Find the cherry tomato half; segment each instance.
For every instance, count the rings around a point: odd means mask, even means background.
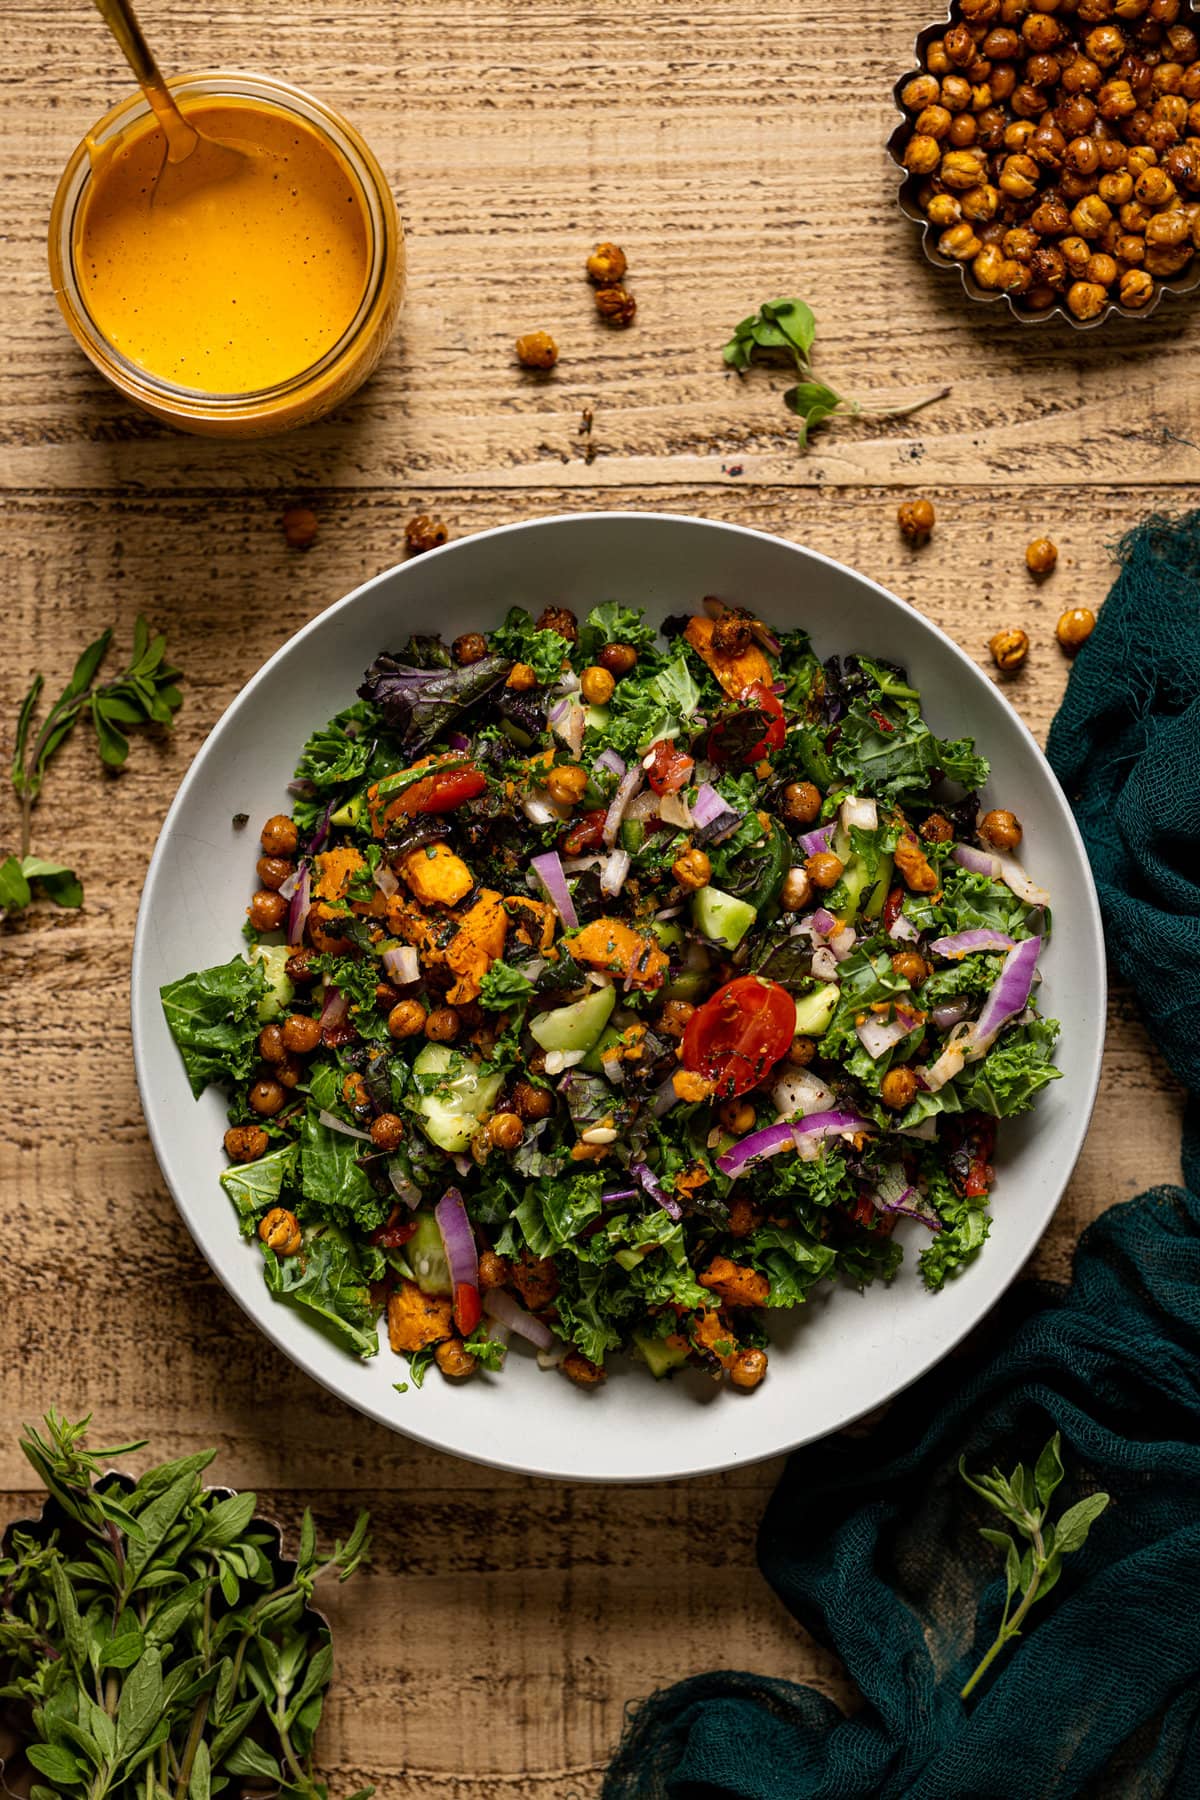
[[[768,684],[758,681],[750,684],[742,691],[738,708],[716,721],[710,731],[706,748],[709,758],[725,768],[735,765],[749,767],[783,746],[787,734],[782,704]]]
[[[694,758],[680,750],[669,740],[664,739],[653,745],[653,760],[647,770],[648,781],[652,789],[661,796],[677,792],[686,785],[695,767]]]
[[[587,812],[563,837],[560,847],[564,854],[574,857],[589,851],[600,849],[603,843],[603,829],[608,809],[601,807]]]
[[[738,977],[721,987],[688,1021],[682,1042],[684,1066],[714,1082],[717,1095],[724,1099],[742,1094],[757,1084],[786,1053],[795,1035],[796,1007],[787,989],[768,979],[754,975]]]
[[[407,790],[401,797],[405,810],[412,813],[440,813],[450,811],[486,791],[486,777],[472,766],[443,773],[436,773]]]

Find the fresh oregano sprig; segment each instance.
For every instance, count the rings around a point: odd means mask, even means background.
[[[967,1484],[1016,1528],[1017,1537],[993,1528],[980,1527],[984,1540],[1005,1552],[1006,1598],[1000,1626],[995,1640],[961,1690],[961,1698],[967,1698],[1005,1645],[1018,1635],[1033,1604],[1046,1596],[1060,1577],[1063,1557],[1081,1548],[1093,1523],[1109,1505],[1109,1494],[1097,1491],[1072,1505],[1052,1524],[1048,1517],[1051,1498],[1064,1477],[1060,1433],[1056,1432],[1042,1451],[1032,1472],[1020,1463],[1007,1479],[994,1467],[988,1475],[970,1476],[960,1459],[960,1473]]]
[[[948,384],[917,400],[897,406],[881,405],[845,398],[812,376],[811,355],[816,329],[815,315],[806,303],[795,298],[763,303],[757,313],[741,321],[723,350],[725,365],[744,375],[756,359],[791,361],[799,377],[797,385],[784,392],[784,404],[799,417],[799,448],[806,449],[810,432],[826,421],[871,414],[882,417],[903,417],[945,397],[950,391]]]
[[[0,862],[0,917],[29,905],[35,885],[58,906],[74,908],[82,904],[83,886],[68,865],[31,855],[32,820],[49,764],[85,712],[91,718],[102,763],[112,771],[122,767],[129,753],[129,730],[152,725],[169,729],[183,697],[176,684],[181,672],[166,661],[166,635],[152,634],[144,618],[137,618],[130,665],[113,680],[95,685],[114,633],[109,628],[82,652],[66,685],[35,731],[35,717],[44,686],[43,674],[36,674],[23,700],[17,718],[11,780],[20,810],[20,851]]]
[[[205,1800],[252,1785],[291,1800],[328,1800],[328,1789],[314,1776],[311,1752],[333,1666],[329,1632],[307,1609],[317,1582],[334,1574],[346,1581],[368,1557],[368,1518],[363,1512],[346,1542],[320,1557],[311,1513],[304,1514],[295,1574],[283,1580],[276,1573],[273,1533],[256,1521],[253,1492],[222,1498],[200,1482],[215,1452],[206,1451],[152,1468],[133,1485],[104,1470],[109,1459],[142,1447],[136,1443],[92,1452],[85,1443],[89,1420],[73,1424],[51,1411],[41,1432],[28,1428],[21,1447],[62,1514],[53,1530],[13,1531],[10,1554],[0,1559],[0,1699],[15,1704],[25,1723],[24,1758],[48,1785],[33,1784],[30,1800]],[[364,1788],[352,1800],[368,1800],[374,1789]]]

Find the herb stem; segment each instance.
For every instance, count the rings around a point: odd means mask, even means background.
[[[888,417],[905,417],[947,397],[951,391],[951,384],[947,384],[917,400],[897,405],[887,405],[863,401],[850,402],[855,414],[874,415]]]

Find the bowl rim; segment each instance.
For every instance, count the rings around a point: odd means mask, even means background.
[[[241,1310],[280,1352],[344,1405],[390,1430],[443,1453],[506,1472],[580,1483],[630,1484],[682,1479],[750,1465],[794,1450],[854,1423],[895,1398],[947,1357],[978,1326],[1020,1274],[1057,1211],[1082,1151],[1098,1094],[1105,1037],[1107,972],[1099,904],[1086,848],[1068,800],[1034,735],[1006,696],[943,629],[877,581],[831,556],[768,531],[699,515],[632,509],[544,514],[485,529],[421,554],[420,564],[453,557],[470,544],[564,527],[637,524],[697,527],[761,542],[824,566],[869,588],[889,606],[914,617],[959,663],[969,679],[987,684],[1043,771],[1085,878],[1077,901],[1097,951],[1094,1038],[1079,1047],[1086,1100],[1062,1131],[1069,1150],[1053,1205],[1014,1241],[1010,1274],[947,1340],[931,1338],[901,1382],[885,1377],[876,1391],[835,1427],[809,1431],[761,1449],[727,1448],[672,1469],[579,1470],[563,1459],[531,1465],[516,1455],[498,1455],[462,1448],[426,1425],[417,1411],[402,1419],[384,1410],[374,1394],[353,1392],[353,1375],[361,1365],[345,1357],[346,1378],[327,1376],[295,1352],[286,1327],[297,1315],[272,1300],[269,1309],[240,1289],[212,1260],[169,1171],[169,1145],[156,1119],[151,1079],[152,1052],[142,1020],[154,1018],[158,992],[148,994],[145,973],[155,890],[176,824],[194,788],[203,782],[212,747],[277,667],[304,641],[337,615],[351,611],[365,595],[398,578],[418,560],[398,563],[371,577],[307,621],[268,657],[228,704],[191,760],[162,824],[143,884],[132,947],[130,1001],[133,1057],[143,1115],[160,1173],[202,1257]],[[724,1434],[710,1434],[712,1439],[728,1442]],[[441,1413],[430,1413],[434,1427]]]

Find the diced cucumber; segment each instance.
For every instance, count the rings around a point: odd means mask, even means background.
[[[536,1016],[530,1021],[529,1029],[536,1042],[546,1051],[571,1052],[589,1051],[598,1042],[615,1006],[616,990],[611,986],[597,988],[579,1001]]]
[[[261,963],[268,986],[258,1005],[258,1019],[264,1023],[273,1020],[290,1007],[294,994],[293,983],[286,973],[286,964],[291,953],[289,945],[270,946],[258,944],[249,953],[249,960]]]
[[[796,1013],[795,1034],[800,1036],[821,1037],[827,1030],[838,1004],[840,993],[838,983],[828,983],[822,987],[796,1000]]]
[[[360,792],[349,799],[331,815],[330,823],[334,826],[356,828],[364,821],[367,811],[367,797],[365,792]]]
[[[685,1343],[670,1343],[666,1337],[656,1337],[636,1330],[632,1335],[634,1345],[656,1379],[661,1379],[670,1374],[672,1370],[685,1364],[688,1359],[688,1349]]]
[[[622,848],[631,855],[636,855],[643,845],[645,834],[645,827],[642,821],[625,819],[621,823],[619,832]]]
[[[694,1002],[706,985],[709,978],[707,971],[685,968],[666,982],[662,990],[664,999]]]
[[[606,733],[610,720],[610,714],[608,706],[585,705],[585,729],[592,729],[602,733]]]
[[[679,925],[672,921],[657,919],[651,922],[651,929],[663,949],[667,949],[684,941],[683,932]]]
[[[449,1268],[436,1219],[433,1213],[420,1211],[416,1215],[417,1230],[405,1247],[405,1253],[418,1286],[426,1294],[448,1295],[453,1291]]]
[[[756,909],[744,901],[711,886],[705,886],[692,895],[691,910],[693,922],[706,938],[729,949],[736,948],[757,917]]]
[[[478,1062],[445,1044],[429,1043],[421,1051],[413,1063],[413,1074],[421,1085],[436,1080],[437,1086],[426,1092],[418,1092],[411,1103],[426,1134],[434,1144],[451,1154],[459,1154],[467,1150],[473,1133],[481,1117],[491,1109],[503,1083],[503,1074],[481,1075]]]
[[[880,860],[876,881],[863,909],[863,916],[870,920],[880,918],[891,883],[894,863],[894,857],[889,853],[885,853]]]
[[[599,1074],[604,1073],[603,1053],[621,1042],[622,1033],[616,1026],[606,1026],[597,1042],[586,1054],[578,1066],[586,1073]]]
[[[500,721],[500,730],[521,749],[530,749],[534,741],[533,737],[511,718],[503,717]]]

